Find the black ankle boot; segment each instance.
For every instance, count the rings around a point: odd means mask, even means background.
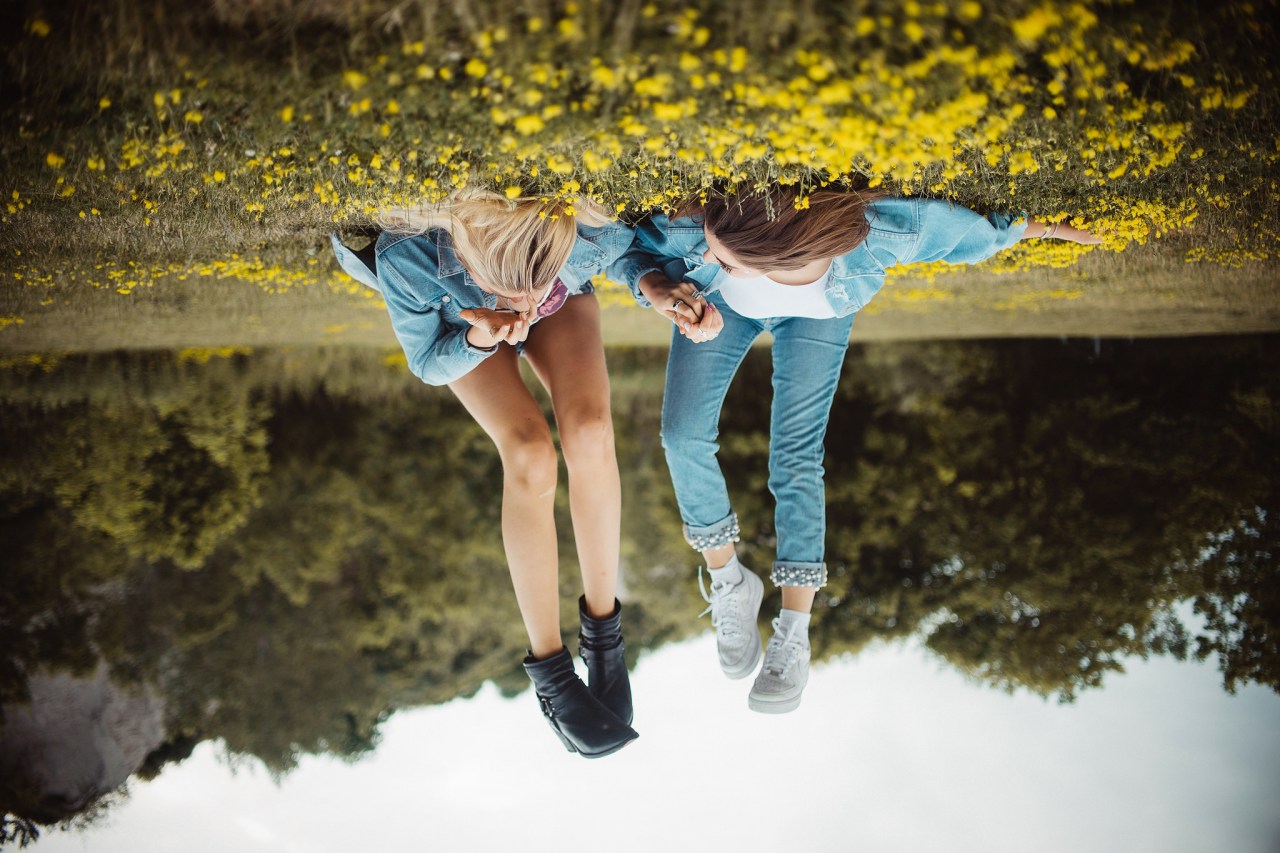
[[[590,692],[619,719],[630,725],[633,720],[633,705],[628,673],[624,657],[624,646],[620,628],[621,606],[616,600],[613,614],[603,619],[596,619],[588,615],[584,597],[579,598],[579,607],[581,624],[580,641],[580,654],[587,667]]]
[[[545,660],[537,660],[531,655],[524,660],[524,667],[533,684],[545,717],[568,750],[589,758],[601,757],[615,752],[637,737],[637,733],[600,703],[589,691],[575,672],[570,652],[566,648]]]

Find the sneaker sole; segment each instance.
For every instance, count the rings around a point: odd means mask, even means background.
[[[789,699],[778,701],[765,700],[749,695],[748,705],[750,710],[767,714],[780,714],[790,712],[798,708],[801,703],[802,696],[798,695]]]

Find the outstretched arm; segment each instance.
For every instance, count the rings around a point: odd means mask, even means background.
[[[1031,217],[1022,238],[1055,239],[1089,245],[1101,243],[1101,238],[1087,231],[1072,226],[1066,222],[1044,223]]]

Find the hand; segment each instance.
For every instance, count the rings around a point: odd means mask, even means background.
[[[473,346],[484,349],[489,348],[500,342],[505,342],[513,345],[526,340],[530,325],[527,315],[504,309],[477,308],[464,310],[458,315],[472,326],[467,332],[467,341]]]
[[[693,324],[683,320],[676,323],[681,334],[694,343],[704,343],[715,339],[724,328],[724,321],[723,316],[712,302],[703,300],[703,311],[701,319]]]
[[[687,281],[676,283],[660,273],[654,272],[645,276],[639,283],[640,291],[656,311],[675,324],[683,336],[696,343],[712,340],[723,329],[723,317],[705,298],[695,283]]]
[[[1044,239],[1059,239],[1086,245],[1092,245],[1102,243],[1102,238],[1082,229],[1074,227],[1066,222],[1044,224],[1036,220],[1031,220],[1029,224],[1029,230],[1035,230],[1037,226],[1040,232],[1034,236]]]

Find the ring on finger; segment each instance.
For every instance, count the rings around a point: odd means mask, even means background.
[[[672,310],[677,310],[677,308],[682,306],[687,307],[686,303],[682,300],[676,299],[673,304]]]
[[[698,330],[702,340],[705,341],[709,340],[709,337],[707,333],[703,328]]]

